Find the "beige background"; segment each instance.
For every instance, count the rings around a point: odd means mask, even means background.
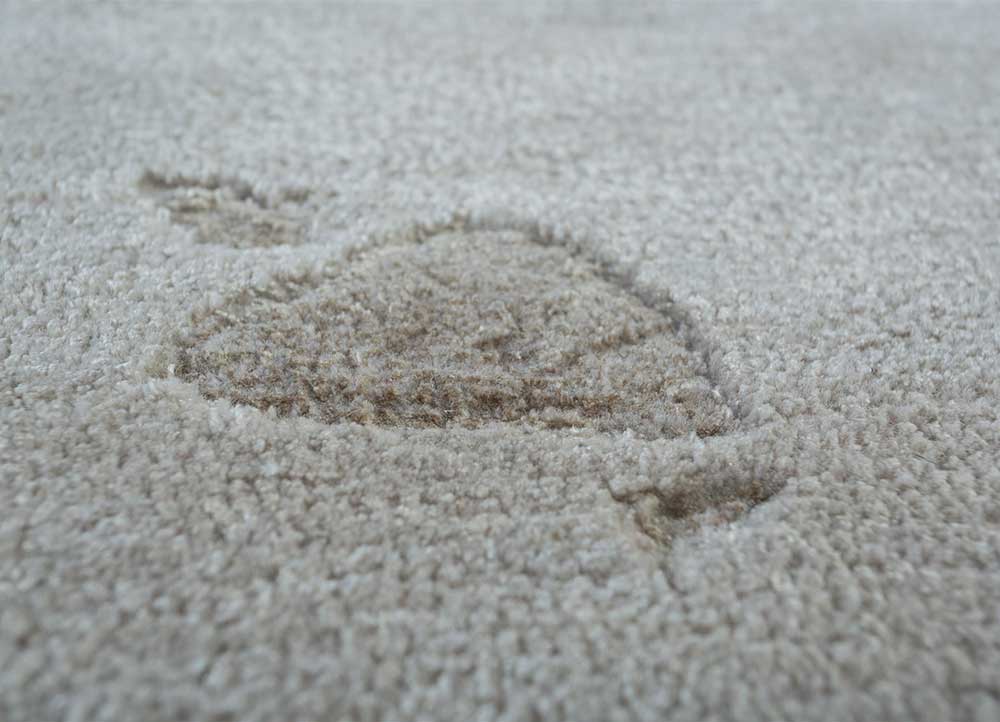
[[[707,6],[572,5],[71,5],[6,3],[0,9],[0,712],[2,720],[509,719],[996,719],[1000,657],[1000,434],[997,360],[1000,347],[1000,17],[994,5]],[[644,295],[668,294],[695,328],[710,375],[739,414],[744,431],[707,442],[500,427],[445,432],[286,420],[201,397],[193,385],[160,373],[172,336],[197,314],[281,274],[315,275],[356,246],[416,238],[462,219],[482,227],[531,227],[621,273]],[[235,201],[295,215],[282,243],[253,242],[256,218],[229,239],[174,221],[153,178],[236,184]],[[640,531],[649,490],[701,489],[712,503],[669,548]],[[725,508],[728,490],[753,483],[779,492],[745,514]]]

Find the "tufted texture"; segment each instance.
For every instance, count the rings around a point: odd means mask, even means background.
[[[870,5],[744,8],[618,4],[60,5],[5,3],[0,13],[0,720],[798,719],[991,720],[1000,716],[1000,470],[1000,73],[1000,16],[995,5]]]

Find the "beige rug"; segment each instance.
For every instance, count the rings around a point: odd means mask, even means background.
[[[0,29],[0,721],[62,720],[994,720],[1000,717],[1000,39],[1000,11],[989,5],[686,6],[522,4],[3,4]]]

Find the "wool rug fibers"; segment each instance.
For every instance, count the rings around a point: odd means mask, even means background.
[[[893,4],[718,6],[616,3],[74,4],[3,2],[0,21],[0,721],[69,720],[998,720],[1000,712],[1000,15],[997,5]]]

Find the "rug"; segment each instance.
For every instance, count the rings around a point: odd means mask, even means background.
[[[1000,89],[1000,12],[993,4],[667,5],[656,3],[60,4],[8,2],[0,10],[0,720],[61,720],[993,720],[1000,717]]]

